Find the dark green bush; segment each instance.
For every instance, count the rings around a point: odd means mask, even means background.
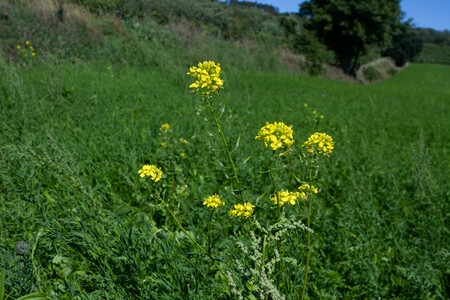
[[[392,36],[392,44],[388,49],[384,51],[383,55],[388,56],[394,59],[396,66],[400,67],[404,65],[407,61],[411,61],[422,51],[423,47],[423,40],[412,30],[412,26],[408,23],[399,23],[394,29]]]

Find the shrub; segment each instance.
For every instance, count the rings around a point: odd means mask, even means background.
[[[391,68],[387,70],[387,73],[391,76],[393,76],[398,72],[397,69],[393,68]]]
[[[371,66],[363,68],[363,73],[365,78],[371,82],[381,80],[382,78],[381,74],[380,73],[375,67]]]
[[[325,46],[319,42],[315,34],[309,31],[304,31],[302,34],[298,35],[295,41],[293,46],[294,50],[305,55],[306,61],[305,65],[307,70],[309,74],[314,76],[322,73],[324,69],[323,66],[327,58],[327,51]]]

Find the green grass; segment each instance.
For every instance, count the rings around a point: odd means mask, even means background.
[[[220,163],[227,161],[224,153],[216,151],[218,137],[205,134],[211,128],[194,112],[198,100],[187,91],[189,80],[186,75],[189,65],[171,61],[169,52],[166,67],[163,60],[146,68],[116,63],[109,72],[107,62],[71,63],[63,61],[52,63],[41,62],[26,68],[4,63],[0,64],[0,227],[0,247],[6,272],[6,294],[15,297],[39,291],[61,299],[225,299],[226,285],[207,259],[179,230],[165,209],[152,198],[152,188],[138,177],[137,170],[145,163],[158,164],[167,173],[161,184],[166,190],[165,196],[183,224],[202,246],[206,244],[205,230],[209,215],[202,205],[203,199],[216,192],[226,199],[228,210],[234,200]],[[266,173],[265,152],[254,138],[265,122],[281,121],[293,125],[295,144],[289,162],[296,163],[302,143],[316,130],[325,132],[335,140],[335,151],[321,166],[318,185],[322,191],[315,199],[312,216],[312,252],[307,294],[314,299],[359,299],[364,298],[443,299],[449,296],[448,230],[449,208],[449,131],[450,67],[440,65],[412,64],[388,81],[365,86],[279,72],[242,71],[222,63],[226,85],[221,97],[228,102],[223,118],[230,116],[224,128],[233,145],[240,134],[239,148],[233,154],[244,182],[248,199],[257,205],[257,213],[264,219],[270,218],[265,197],[255,202],[263,192],[269,192],[270,181]],[[301,295],[306,234],[293,232],[283,244],[284,251],[297,258],[297,264],[286,264],[287,272],[281,276],[296,284],[280,287],[291,300]],[[234,261],[230,236],[238,235],[242,227],[222,209],[215,214],[212,232],[218,239],[215,250],[225,267]],[[303,179],[306,170],[294,164],[277,171],[277,179],[287,188],[299,186],[293,175]],[[175,155],[161,147],[160,125],[170,123],[172,139],[186,138],[189,144],[169,147]],[[22,239],[31,246],[27,255],[14,253],[15,243]],[[304,103],[325,116],[320,124],[314,123]]]

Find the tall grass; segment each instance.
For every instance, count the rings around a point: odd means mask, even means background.
[[[87,63],[39,62],[27,68],[1,61],[0,102],[0,176],[2,268],[5,272],[5,295],[15,297],[39,291],[58,298],[113,298],[201,299],[226,297],[225,283],[187,237],[181,232],[163,207],[150,199],[151,191],[140,179],[137,172],[142,163],[158,162],[177,171],[175,188],[170,191],[171,206],[191,235],[205,246],[207,221],[202,204],[204,197],[217,192],[232,198],[221,164],[226,158],[217,151],[210,160],[205,154],[210,152],[217,137],[205,138],[203,123],[195,113],[196,101],[186,93],[187,86],[186,69],[171,52],[148,49],[158,54],[157,63],[138,66],[119,61],[113,63],[100,60]],[[321,191],[315,203],[311,225],[314,230],[307,295],[312,298],[446,298],[449,272],[448,258],[449,158],[448,78],[450,70],[447,66],[412,65],[390,80],[369,86],[330,81],[282,72],[272,73],[239,70],[222,63],[226,85],[223,95],[228,101],[225,115],[231,115],[224,128],[237,138],[240,133],[239,150],[233,154],[238,166],[246,165],[239,172],[249,196],[257,199],[271,184],[266,175],[257,173],[268,168],[263,162],[263,150],[254,138],[260,127],[267,121],[282,121],[293,126],[295,137],[294,152],[313,131],[325,130],[334,138],[336,145],[333,157],[322,166],[319,184]],[[283,275],[299,285],[282,286],[281,292],[295,299],[301,294],[306,236],[293,232],[283,247],[298,260],[284,263],[290,271]],[[161,148],[160,125],[169,122],[174,139],[185,138],[189,144],[178,146],[171,167],[167,152]],[[212,231],[218,238],[239,232],[239,227],[230,226],[229,216],[217,213]],[[289,178],[306,170],[287,168],[276,178],[290,186],[298,183]],[[24,241],[30,249],[26,254],[14,250],[18,241]],[[229,244],[223,243],[214,245],[223,251],[224,264]],[[325,117],[317,124],[311,110],[316,110]],[[215,59],[226,58],[227,52],[220,53],[220,44]],[[254,153],[250,159],[243,153]]]

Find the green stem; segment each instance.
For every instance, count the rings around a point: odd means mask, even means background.
[[[232,158],[231,155],[228,144],[222,130],[220,123],[219,123],[217,118],[215,115],[214,110],[211,104],[205,96],[205,100],[210,111],[213,117],[215,123],[221,136],[227,155],[229,161],[232,168],[234,178],[236,182],[240,195],[242,202],[245,203],[245,200],[241,186],[241,182],[239,180],[236,167]]]
[[[211,255],[211,251],[210,234],[210,225],[212,218],[213,214],[215,210],[213,209],[211,212],[209,219],[207,228],[208,244],[208,255]]]
[[[307,219],[307,226],[308,230],[307,241],[307,249],[308,247],[307,254],[306,264],[305,268],[304,283],[301,300],[303,300],[305,295],[307,279],[309,262],[310,258],[310,250],[311,240],[310,223],[310,217],[312,202],[312,193],[313,192],[309,191],[309,201]],[[312,165],[311,165],[309,173],[309,185],[311,189],[312,183]]]
[[[219,270],[222,274],[223,276],[227,277],[224,271],[223,270],[206,250],[196,242],[194,238],[190,235],[180,223],[174,214],[169,207],[167,203],[163,200],[159,194],[158,192],[157,194],[158,198],[159,198],[169,212],[172,216],[175,221],[179,227],[188,237],[201,251],[208,255]]]
[[[278,220],[280,219],[281,215],[281,204],[278,193],[278,189],[276,183],[273,172],[273,158],[275,154],[275,150],[274,150],[271,157],[270,166],[270,175],[274,190],[273,195],[277,195],[276,196],[278,207]]]
[[[267,235],[264,235],[263,246],[262,261],[262,267],[266,266],[265,265],[265,257],[266,243]]]
[[[273,172],[273,159],[275,154],[275,150],[273,150],[270,163],[270,175],[272,182],[274,190],[274,191],[273,195],[277,195],[276,196],[278,207],[278,217],[277,221],[281,220],[281,203],[276,183]],[[280,256],[281,254],[281,242],[279,239],[277,242],[277,249]],[[280,284],[280,273],[277,277],[277,288],[279,288]],[[276,264],[276,268],[278,271],[281,267],[281,262],[277,262]]]

